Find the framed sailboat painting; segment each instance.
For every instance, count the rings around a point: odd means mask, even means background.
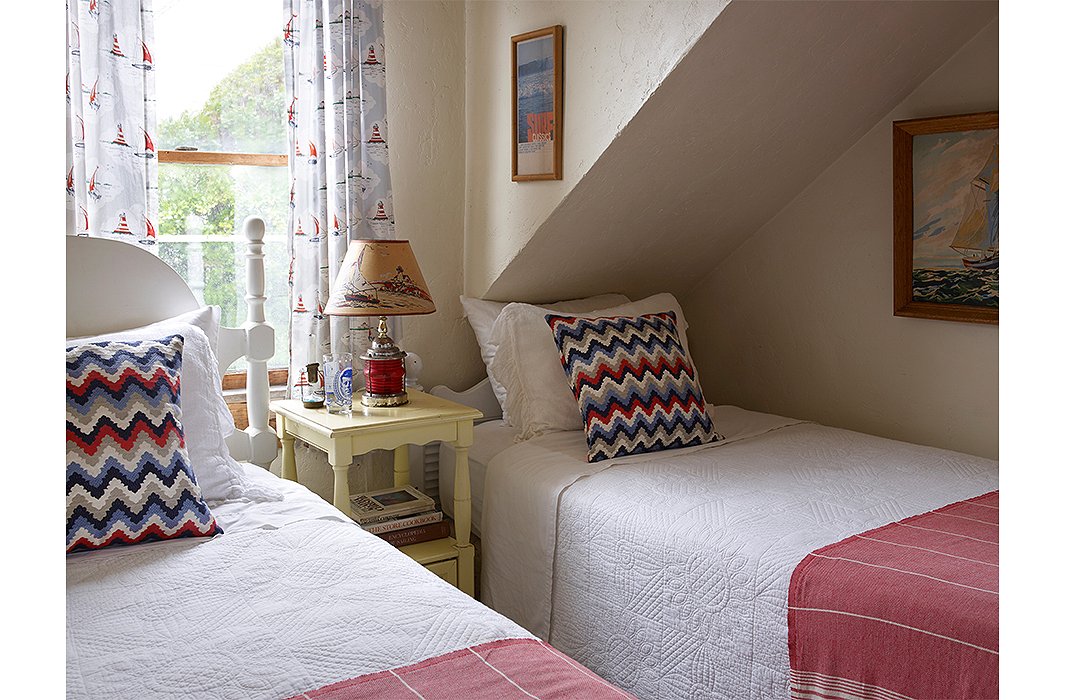
[[[999,244],[998,112],[979,113],[893,122],[894,209],[894,315],[901,316],[998,324]]]

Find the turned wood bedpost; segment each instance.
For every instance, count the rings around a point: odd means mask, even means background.
[[[248,460],[267,468],[277,455],[277,435],[268,422],[269,386],[267,362],[274,354],[274,329],[265,322],[265,283],[264,246],[265,224],[261,218],[252,216],[244,220],[244,233],[248,241],[247,252],[247,283],[246,288],[247,318],[242,327],[245,331],[247,340],[247,393],[248,427],[245,431],[249,437],[250,454]]]

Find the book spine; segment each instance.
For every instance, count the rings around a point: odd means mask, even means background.
[[[442,521],[381,534],[377,535],[394,546],[399,547],[444,538],[450,536],[450,522]]]
[[[362,528],[374,534],[379,534],[383,533],[435,522],[439,522],[442,518],[442,514],[439,510],[434,512],[377,523],[365,525]]]
[[[353,511],[352,519],[362,526],[374,525],[392,521],[401,518],[413,517],[432,510],[433,505],[430,505],[398,513],[394,512],[390,512],[383,514],[363,514]]]

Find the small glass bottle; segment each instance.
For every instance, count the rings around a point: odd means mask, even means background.
[[[325,396],[323,376],[319,369],[319,363],[309,363],[306,367],[306,383],[301,387],[302,391],[302,402],[304,407],[309,409],[322,408],[325,402]]]

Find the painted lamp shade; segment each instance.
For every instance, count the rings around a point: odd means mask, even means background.
[[[350,243],[325,309],[325,314],[343,316],[379,316],[378,335],[372,341],[366,353],[362,355],[365,386],[361,399],[362,404],[369,407],[392,407],[407,404],[405,354],[388,335],[386,316],[426,314],[434,312],[435,307],[409,242],[405,240],[378,240],[356,239]]]
[[[426,314],[435,312],[434,304],[409,242],[405,240],[379,240],[357,239],[350,242],[339,273],[334,284],[325,310],[325,314],[345,316],[393,316]]]

